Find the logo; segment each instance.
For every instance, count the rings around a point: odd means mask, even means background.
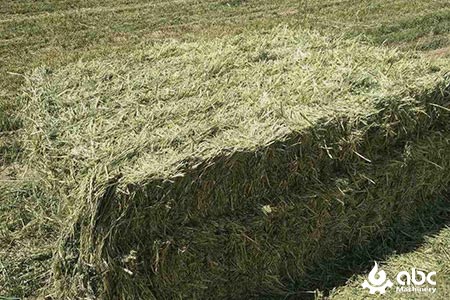
[[[422,271],[416,270],[416,268],[412,268],[411,272],[407,271],[402,271],[397,274],[395,278],[398,285],[395,291],[398,293],[408,293],[412,292],[419,293],[423,292],[434,293],[436,292],[436,282],[433,276],[436,276],[436,272],[426,273]],[[370,294],[374,294],[378,292],[381,295],[386,293],[386,289],[394,286],[393,282],[388,279],[386,274],[383,270],[379,270],[379,265],[375,261],[375,265],[368,275],[368,279],[363,282],[362,286],[364,289],[368,289]],[[428,284],[426,286],[422,287],[424,284]]]
[[[378,271],[378,265],[375,261],[375,264],[373,268],[370,272],[367,281],[366,279],[362,285],[363,288],[368,289],[370,290],[369,294],[374,294],[378,291],[381,295],[385,293],[387,288],[393,286],[393,283],[388,279],[386,280],[387,277],[385,271],[382,270]]]

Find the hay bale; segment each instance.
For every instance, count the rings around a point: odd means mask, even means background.
[[[49,290],[56,297],[101,297],[113,299],[236,298],[266,295],[283,295],[307,279],[307,270],[325,258],[336,256],[350,246],[363,243],[386,230],[393,222],[409,218],[421,207],[426,196],[438,194],[448,186],[450,175],[448,104],[449,98],[449,79],[444,77],[445,65],[427,60],[413,53],[408,54],[349,41],[286,28],[278,28],[272,31],[206,41],[161,43],[127,56],[78,63],[56,70],[39,69],[29,76],[24,96],[27,119],[25,132],[30,164],[35,167],[48,191],[60,197],[62,214],[68,219],[55,259],[54,277]]]

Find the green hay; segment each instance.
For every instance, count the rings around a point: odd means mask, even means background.
[[[408,219],[428,196],[439,194],[449,184],[450,150],[448,117],[449,81],[443,76],[447,65],[432,63],[417,55],[372,47],[351,41],[283,28],[278,28],[264,34],[244,34],[231,38],[182,43],[168,42],[134,53],[125,58],[80,62],[55,71],[40,69],[29,77],[25,94],[25,137],[29,160],[39,173],[44,187],[59,198],[68,223],[55,258],[54,276],[48,292],[56,298],[99,296],[112,299],[240,298],[265,295],[287,295],[289,288],[307,280],[306,270],[324,258],[336,255],[352,245],[365,243],[399,220]]]

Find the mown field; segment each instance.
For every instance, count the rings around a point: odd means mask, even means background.
[[[3,1],[0,13],[0,69],[2,76],[0,98],[1,102],[0,121],[2,132],[14,131],[20,127],[20,122],[14,118],[15,104],[12,97],[16,94],[24,79],[20,75],[38,66],[56,67],[81,59],[89,59],[115,53],[123,53],[161,40],[174,38],[188,40],[229,35],[252,29],[264,30],[282,23],[299,24],[303,27],[321,31],[342,32],[349,36],[362,35],[375,44],[392,45],[407,49],[428,50],[437,55],[447,55],[449,43],[450,19],[448,5],[445,1],[262,1],[170,1],[151,3],[139,1],[79,1],[75,2],[57,1],[27,2]],[[10,157],[14,160],[18,149],[14,141],[3,134],[1,148],[4,160]]]
[[[372,146],[361,132],[361,142],[348,141],[343,144],[358,153],[348,157],[327,144],[318,146],[326,156],[342,156],[337,164],[323,162],[325,170],[317,175],[313,168],[304,182],[311,185],[307,195],[323,186],[315,179],[332,183],[315,197],[326,199],[342,191],[341,201],[359,199],[357,188],[371,195],[390,197],[389,190],[368,187],[372,177],[382,180],[385,169],[416,182],[414,187],[405,179],[395,197],[418,207],[410,210],[392,204],[400,213],[385,216],[397,222],[390,223],[368,213],[365,218],[374,218],[372,230],[384,228],[382,236],[352,232],[354,245],[339,235],[339,225],[346,229],[347,224],[325,225],[336,217],[326,208],[318,208],[325,223],[320,231],[300,232],[321,242],[321,235],[329,229],[343,244],[321,244],[341,248],[339,256],[329,260],[315,259],[299,267],[303,271],[277,277],[276,256],[256,256],[258,246],[272,252],[309,251],[315,248],[296,248],[288,231],[262,222],[258,213],[236,202],[234,206],[251,215],[252,223],[245,221],[245,216],[226,217],[227,204],[223,203],[223,215],[213,211],[208,216],[207,201],[196,205],[206,210],[198,215],[193,211],[187,226],[193,233],[178,233],[183,207],[172,217],[152,214],[134,215],[132,209],[117,211],[107,208],[111,215],[123,213],[132,221],[147,216],[174,223],[154,246],[158,257],[170,248],[163,238],[196,240],[198,251],[224,242],[225,237],[209,237],[206,233],[217,230],[229,235],[234,248],[207,259],[210,267],[234,251],[243,257],[234,270],[239,270],[235,287],[247,283],[246,264],[255,264],[255,270],[271,270],[271,276],[253,280],[265,288],[258,297],[329,297],[333,299],[365,298],[360,276],[370,268],[374,259],[387,261],[387,272],[414,264],[440,271],[439,282],[450,283],[449,260],[448,198],[443,185],[448,183],[448,155],[443,154],[448,144],[448,100],[445,95],[445,79],[442,83],[442,103],[429,107],[428,95],[439,95],[436,85],[449,70],[450,12],[448,1],[238,1],[38,1],[10,1],[0,4],[0,220],[0,297],[28,297],[51,295],[56,299],[55,289],[47,289],[50,282],[71,291],[83,286],[86,295],[95,295],[97,279],[85,282],[96,271],[69,260],[74,243],[90,238],[84,226],[90,212],[86,207],[78,207],[71,200],[86,194],[78,186],[108,189],[97,182],[107,181],[118,165],[126,183],[138,185],[175,161],[182,160],[209,143],[222,148],[246,148],[278,139],[284,125],[303,127],[319,118],[341,113],[339,103],[352,113],[360,108],[352,102],[369,103],[366,99],[412,95],[427,105],[405,101],[407,117],[394,109],[371,119],[386,127],[379,131],[397,138]],[[127,270],[136,274],[137,286],[118,285],[124,290],[109,290],[115,297],[128,289],[140,290],[140,285],[153,285],[178,290],[171,285],[180,280],[180,295],[193,298],[202,296],[199,271],[206,272],[194,259],[181,262],[192,266],[192,274],[163,273],[162,278],[150,279],[133,264],[135,240],[113,241],[107,250],[114,254],[127,252]],[[303,218],[314,220],[313,215],[303,215],[303,208],[289,204],[297,201],[280,187],[286,198],[263,208],[263,217],[278,209],[293,229],[297,223],[289,219],[288,212],[298,210]],[[223,99],[234,101],[240,97],[256,98],[266,90],[279,102],[268,99],[256,110],[251,101],[241,110],[223,103]],[[280,239],[257,243],[251,234],[265,228],[282,231]],[[242,187],[249,195],[277,197],[277,193],[248,179],[245,183],[256,186],[253,191],[247,186]],[[360,178],[346,177],[339,172],[347,162]],[[370,169],[364,164],[385,155],[386,160],[378,169]],[[407,116],[420,117],[422,109],[433,121],[410,122]],[[99,115],[80,100],[84,97],[95,99]],[[361,210],[385,211],[384,203],[377,207],[379,199]],[[197,279],[193,294],[186,293],[188,276]],[[299,83],[299,78],[312,78],[318,82],[316,89],[309,90],[308,82]],[[209,116],[186,125],[186,120],[196,112]],[[218,267],[208,274],[220,282],[225,272]],[[114,225],[119,234],[143,224],[130,222],[125,228]],[[279,147],[260,155],[270,165],[270,151],[281,156]],[[282,176],[268,174],[267,182],[281,184]],[[303,96],[306,113],[291,101]],[[309,101],[320,106],[319,114],[308,112]],[[303,73],[296,71],[298,59],[307,59]],[[316,36],[297,37],[293,31],[312,31]],[[295,50],[295,42],[311,45],[304,52]],[[141,128],[152,128],[158,134],[140,135]],[[254,121],[254,128],[236,124],[246,119]],[[216,123],[211,127],[202,127],[212,114]],[[53,261],[56,248],[66,262]],[[108,279],[116,283],[129,275],[121,274]],[[242,246],[235,236],[244,237],[250,246]],[[97,255],[84,248],[86,257],[86,261]],[[102,226],[110,227],[112,220],[99,219]],[[443,299],[450,293],[443,287],[438,295]],[[145,200],[133,209],[146,211]],[[213,179],[219,168],[203,175]],[[286,249],[277,249],[276,242],[286,242]],[[149,111],[138,108],[150,104],[157,105]],[[227,292],[218,287],[216,295],[225,296]],[[78,281],[66,284],[76,272]],[[253,161],[243,154],[237,161]],[[159,294],[163,299],[172,296],[166,291]],[[206,180],[198,189],[209,190]],[[354,218],[338,209],[337,215]],[[365,123],[354,128],[366,132]],[[400,195],[417,195],[418,201]],[[241,177],[237,168],[230,176]],[[335,134],[351,139],[344,131]],[[115,99],[103,107],[104,99]],[[125,268],[112,260],[114,268]],[[324,35],[337,40],[320,40]],[[389,119],[396,117],[403,127]],[[124,127],[115,128],[118,119]],[[318,134],[328,141],[332,136]],[[74,223],[73,233],[66,225]],[[223,229],[221,222],[232,224]],[[240,188],[236,182],[236,200]],[[255,254],[255,261],[245,255]],[[268,123],[260,122],[262,114]],[[256,205],[265,202],[255,198]],[[291,254],[296,259],[304,254]],[[323,179],[332,173],[332,180]]]

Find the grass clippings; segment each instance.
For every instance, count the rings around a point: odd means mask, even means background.
[[[280,27],[265,33],[248,33],[226,38],[188,42],[164,42],[122,57],[78,62],[56,70],[40,68],[28,77],[22,100],[24,104],[24,140],[30,166],[39,174],[41,186],[49,194],[59,199],[66,225],[55,255],[52,281],[45,294],[54,298],[72,297],[102,297],[116,299],[230,298],[287,295],[308,280],[306,270],[323,259],[337,255],[353,245],[363,244],[387,230],[393,223],[405,221],[427,205],[426,199],[443,192],[449,181],[449,131],[448,116],[449,86],[445,62],[429,61],[422,55],[365,45],[354,40],[324,37],[318,34]]]

